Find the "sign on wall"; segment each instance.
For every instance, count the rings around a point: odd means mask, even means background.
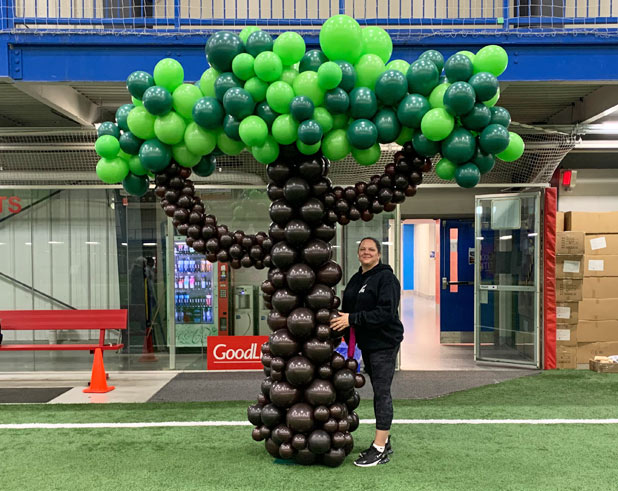
[[[261,345],[269,340],[269,336],[209,336],[207,339],[207,370],[246,370],[263,369],[261,361]]]
[[[17,196],[0,196],[0,213],[7,211],[11,213],[18,213],[22,210],[21,199]]]

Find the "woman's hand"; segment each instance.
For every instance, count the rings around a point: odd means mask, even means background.
[[[346,329],[349,325],[349,314],[340,312],[338,317],[331,319],[330,324],[332,330],[339,331]]]

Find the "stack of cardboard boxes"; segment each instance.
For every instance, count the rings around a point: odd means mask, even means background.
[[[556,250],[557,355],[558,368],[575,368],[579,365],[587,368],[589,360],[598,355],[618,355],[618,212],[597,213],[587,212],[568,212],[558,216]]]

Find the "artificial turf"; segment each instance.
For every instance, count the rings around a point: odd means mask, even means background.
[[[14,490],[80,489],[147,490],[242,490],[246,489],[289,490],[383,489],[396,490],[493,490],[616,489],[618,478],[617,454],[618,425],[396,425],[392,428],[394,453],[390,464],[369,469],[354,468],[351,455],[342,466],[334,469],[318,466],[276,465],[261,444],[250,440],[250,427],[221,427],[109,429],[0,430],[0,489]],[[618,375],[586,372],[547,372],[429,400],[395,402],[395,418],[492,418],[618,418]],[[9,405],[0,407],[0,423],[69,422],[245,420],[247,403],[182,403],[83,405]],[[370,425],[362,425],[355,433],[356,453],[371,441],[373,430]],[[373,418],[370,402],[364,401],[358,411],[361,418]]]

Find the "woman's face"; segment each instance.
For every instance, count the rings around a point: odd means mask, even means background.
[[[370,269],[379,263],[380,259],[380,255],[377,249],[375,242],[371,240],[366,239],[361,242],[359,246],[358,253],[359,260],[362,266],[366,269]]]

